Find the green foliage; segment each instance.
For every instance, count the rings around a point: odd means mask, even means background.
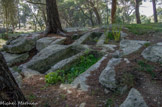
[[[161,32],[162,30],[162,24],[128,24],[130,25],[125,25],[125,28],[126,26],[129,30],[131,32],[138,35],[142,35],[150,32]]]
[[[154,67],[150,65],[143,61],[138,61],[139,68],[137,68],[141,71],[145,71],[151,75],[153,79],[155,77],[155,73],[153,72],[154,68]]]
[[[121,41],[120,40],[121,32],[121,28],[123,27],[117,27],[113,26],[112,29],[112,31],[107,30],[105,33],[106,39],[105,38],[105,43],[108,43],[110,41],[108,40],[113,40],[117,42]]]
[[[20,73],[21,71],[22,70],[17,67],[19,66],[14,66],[12,69],[15,71]]]
[[[114,99],[112,98],[108,98],[110,99],[107,99],[106,103],[106,107],[113,107],[114,103]]]
[[[74,64],[70,67],[71,68],[65,71],[63,70],[59,70],[55,72],[52,72],[46,75],[45,78],[46,83],[51,84],[55,84],[59,82],[66,83],[70,83],[79,75],[88,69],[88,68],[99,60],[99,58],[97,58],[92,54],[87,54],[89,55],[82,56],[78,59],[78,63]]]
[[[47,74],[46,76],[45,74],[45,79],[46,83],[51,84],[55,84],[59,82],[64,82],[65,81],[64,74],[64,70],[57,70],[56,72],[52,72]]]
[[[121,31],[122,27],[118,28],[119,27],[113,27],[112,30],[114,36],[114,40],[117,42],[121,40],[120,39]]]
[[[147,47],[151,45],[150,43],[145,43],[144,46]]]

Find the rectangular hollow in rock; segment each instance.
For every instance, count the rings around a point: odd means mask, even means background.
[[[27,64],[27,67],[33,70],[39,71],[40,73],[44,73],[50,69],[51,67],[52,66],[59,62],[60,61],[73,56],[74,55],[78,54],[80,51],[72,47],[63,48],[53,49],[54,48],[58,48],[56,47],[51,47],[43,50],[32,59],[32,61]]]
[[[74,60],[69,64],[68,64],[61,69],[59,70],[64,72],[63,73],[63,74],[60,75],[64,75],[65,80],[64,83],[70,83],[77,77],[81,74],[83,73],[98,61],[103,55],[100,53],[96,51],[91,51],[87,53],[86,53],[83,55]]]
[[[85,40],[84,40],[82,44],[92,45],[96,45],[96,44],[101,36],[103,34],[100,32],[92,32],[90,36]]]

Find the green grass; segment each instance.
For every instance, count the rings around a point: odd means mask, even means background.
[[[88,54],[84,56],[82,56],[78,59],[80,60],[75,61],[78,63],[72,65],[70,68],[71,69],[65,70],[59,70],[55,72],[52,72],[46,75],[45,78],[46,83],[51,84],[55,84],[59,82],[64,83],[70,83],[78,76],[82,73],[86,71],[89,67],[96,63],[100,58],[95,56],[94,54]]]
[[[155,68],[151,65],[147,64],[146,61],[138,61],[139,68],[138,69],[138,70],[147,72],[147,73],[151,75],[153,79],[155,76],[154,70]]]
[[[162,23],[157,23],[159,24],[127,24],[123,26],[129,29],[129,32],[131,32],[135,34],[140,35],[146,34],[150,32],[162,32]]]

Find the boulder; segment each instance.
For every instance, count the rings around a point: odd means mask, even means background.
[[[43,49],[49,45],[58,38],[52,37],[45,37],[43,38],[42,38],[38,40],[37,39],[36,45],[36,49],[39,51]]]
[[[114,67],[120,63],[121,62],[121,58],[112,58],[108,63],[106,67],[101,73],[99,77],[99,81],[101,84],[107,88],[112,90],[116,88],[117,86],[116,85],[116,81],[115,77],[116,75]]]
[[[152,46],[147,47],[142,53],[142,56],[147,60],[154,62],[162,62],[162,44],[160,43],[157,44]]]
[[[142,96],[139,92],[139,91],[133,88],[132,88],[129,93],[126,99],[120,106],[121,107],[148,107],[144,100]]]
[[[122,40],[120,43],[120,50],[122,50],[122,55],[127,55],[132,53],[136,51],[142,47],[145,43],[150,43],[148,41],[144,41],[134,40]]]
[[[4,52],[2,52],[3,55],[6,61],[8,66],[12,66],[13,64],[20,63],[26,60],[28,60],[26,59],[30,56],[29,55],[28,53],[20,54],[12,54]]]
[[[50,69],[51,67],[52,66],[59,62],[60,61],[67,58],[73,56],[71,55],[77,54],[77,51],[73,50],[72,47],[72,46],[55,45],[54,45],[51,45],[47,47],[42,50],[30,60],[30,61],[23,65],[21,66],[26,66],[26,68],[29,68],[33,70],[39,71],[40,73],[44,73]]]
[[[3,45],[5,46],[3,47],[5,51],[9,53],[18,54],[28,52],[33,49],[36,45],[36,40],[38,40],[39,39],[41,35],[39,34],[30,34],[32,35],[20,36],[18,38],[11,41],[7,45]]]

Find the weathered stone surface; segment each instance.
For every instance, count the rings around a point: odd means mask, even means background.
[[[9,68],[12,74],[20,88],[22,85],[22,77],[19,73],[15,71],[11,68]]]
[[[139,91],[133,88],[132,88],[129,93],[126,99],[120,106],[121,107],[148,107],[144,100],[142,96],[139,92]]]
[[[60,61],[66,58],[73,56],[74,54],[78,54],[76,53],[79,52],[74,49],[72,49],[72,46],[55,45],[54,45],[51,45],[47,47],[42,50],[30,60],[30,61],[23,65],[24,66],[26,66],[26,68],[29,68],[33,70],[39,71],[40,73],[44,73],[50,69],[51,67],[52,66],[59,62]]]
[[[57,71],[59,69],[68,69],[70,65],[74,63],[74,61],[76,61],[79,57],[80,59],[80,56],[84,55],[84,52],[80,52],[82,53],[79,53],[69,58],[63,60],[59,62],[53,66],[52,65],[51,69],[46,72],[47,75],[48,73]]]
[[[142,56],[147,60],[154,62],[162,62],[162,44],[160,43],[159,43],[156,45],[150,46],[147,48],[142,52]]]
[[[128,34],[123,32],[122,30],[121,33],[121,38],[123,39],[128,36]]]
[[[106,67],[101,73],[99,77],[99,82],[104,86],[107,88],[112,90],[116,88],[116,79],[115,78],[116,74],[114,68],[115,66],[121,62],[121,58],[112,58],[108,63]]]
[[[89,86],[87,85],[86,81],[88,76],[90,76],[91,72],[95,70],[99,67],[101,63],[107,56],[106,54],[103,58],[102,56],[102,59],[101,59],[95,64],[90,67],[90,68],[80,75],[71,83],[74,88],[78,88],[78,85],[80,89],[84,91],[88,91]]]
[[[105,44],[102,46],[105,50],[109,50],[114,51],[117,46],[115,45],[109,44]]]
[[[77,45],[82,44],[90,35],[91,37],[92,32],[89,32],[85,34],[73,43],[73,45]]]
[[[36,40],[40,38],[40,34],[30,34],[32,35],[23,36],[19,36],[17,39],[10,41],[11,42],[7,44],[9,45],[6,45],[3,47],[6,52],[17,54],[19,53],[23,53],[27,52],[31,50],[35,47],[36,43]]]
[[[26,68],[23,68],[21,73],[24,77],[25,78],[29,78],[35,75],[43,75],[38,72],[37,71]]]
[[[146,41],[132,40],[122,40],[120,43],[120,49],[124,52],[121,54],[126,55],[130,54],[136,51],[142,47],[145,43],[149,43]]]
[[[86,103],[84,102],[82,103],[81,103],[79,107],[85,107],[86,105]]]
[[[29,54],[28,53],[20,54],[12,54],[4,52],[2,52],[3,55],[6,61],[8,66],[12,66],[13,64],[22,62],[26,60],[29,56]]]
[[[49,45],[58,38],[52,37],[45,37],[43,38],[42,38],[38,40],[37,39],[36,45],[36,49],[39,51],[43,49]]]
[[[101,37],[99,39],[96,45],[98,46],[102,46],[104,44],[106,37],[104,33],[103,33]]]

